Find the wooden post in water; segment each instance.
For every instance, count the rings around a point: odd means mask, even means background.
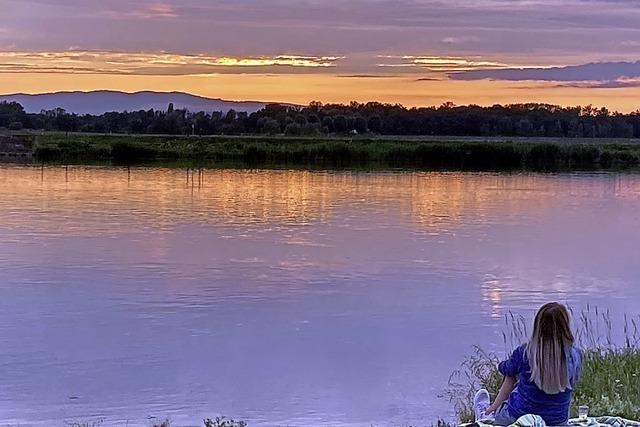
[[[68,165],[65,165],[65,182],[68,183]]]

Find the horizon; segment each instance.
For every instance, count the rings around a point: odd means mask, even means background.
[[[485,104],[476,103],[458,104],[447,101],[440,104],[422,105],[410,106],[399,103],[391,103],[376,101],[375,100],[363,102],[353,101],[330,103],[322,103],[321,101],[313,100],[305,104],[300,104],[254,99],[233,99],[214,97],[209,97],[193,93],[178,91],[165,91],[143,90],[129,92],[125,91],[106,89],[98,89],[94,90],[70,90],[51,92],[44,92],[28,93],[24,92],[8,93],[0,93],[0,98],[13,97],[33,97],[63,95],[85,95],[105,93],[128,95],[152,94],[157,95],[185,95],[201,99],[205,101],[217,101],[234,104],[262,104],[266,105],[273,104],[288,105],[294,107],[300,107],[305,108],[315,102],[319,102],[323,105],[342,105],[346,106],[354,102],[365,105],[368,103],[379,103],[385,105],[398,105],[403,108],[409,109],[414,108],[439,108],[446,104],[452,104],[453,107],[460,107],[464,108],[471,107],[490,108],[496,106],[506,107],[511,106],[532,104],[556,106],[569,109],[574,108],[578,108],[591,107],[596,109],[607,108],[610,114],[626,114],[639,112],[640,108],[629,111],[621,111],[608,109],[605,105],[583,104],[585,105],[575,104],[567,105],[538,102],[491,103]],[[195,110],[186,109],[193,113],[200,112]],[[11,100],[4,99],[0,102],[11,102]],[[126,110],[115,110],[114,111],[123,112]],[[168,99],[168,102],[174,103]],[[71,114],[75,111],[69,111]]]
[[[192,93],[179,91],[157,91],[149,90],[127,91],[122,91],[107,89],[98,89],[94,90],[69,90],[49,92],[39,92],[29,93],[25,92],[7,93],[0,93],[0,97],[21,96],[42,96],[53,95],[76,94],[112,93],[119,94],[134,95],[148,93],[166,95],[170,95],[174,94],[179,95],[186,95],[200,98],[208,100],[225,101],[237,103],[266,103],[262,100],[226,99],[215,97],[208,97]]]
[[[437,105],[450,101],[460,105],[486,105],[536,102],[568,106],[592,104],[623,112],[636,111],[640,106],[640,45],[637,41],[639,11],[632,1],[582,0],[544,0],[518,1],[496,0],[439,2],[435,0],[359,0],[346,4],[336,1],[251,0],[240,4],[226,0],[142,1],[133,6],[122,0],[97,1],[7,0],[7,11],[0,21],[0,93],[46,93],[64,91],[177,91],[204,97],[238,101],[255,100],[306,105],[313,100],[328,103],[369,102],[398,103],[408,107]]]

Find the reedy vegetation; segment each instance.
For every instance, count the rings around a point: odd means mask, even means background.
[[[217,417],[214,419],[205,419],[203,422],[205,427],[247,427],[247,423],[244,421],[238,421],[223,416],[221,417]],[[100,427],[104,420],[98,420],[100,421],[86,422],[81,422],[67,423],[67,427]],[[172,422],[168,419],[158,422],[151,423],[151,427],[170,427]]]
[[[175,161],[186,160],[201,164],[226,162],[253,165],[283,164],[332,166],[360,166],[376,164],[385,167],[399,167],[458,170],[571,170],[614,169],[640,166],[640,144],[594,144],[558,143],[427,141],[409,140],[398,138],[294,138],[272,137],[210,137],[124,136],[47,134],[35,137],[34,154],[39,161],[70,162],[103,161],[127,164],[154,161]]]

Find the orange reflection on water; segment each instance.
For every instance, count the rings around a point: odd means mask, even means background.
[[[197,221],[221,224],[256,224],[289,225],[328,221],[335,217],[336,209],[356,212],[366,208],[374,216],[392,212],[401,218],[407,216],[419,229],[434,233],[449,233],[462,225],[517,221],[522,212],[544,213],[564,193],[577,197],[604,196],[622,200],[640,198],[640,182],[636,179],[612,176],[598,180],[582,180],[572,176],[447,173],[382,173],[322,172],[283,170],[220,170],[188,171],[180,169],[148,168],[54,167],[15,167],[5,166],[0,168],[0,213],[5,227],[47,230],[51,233],[86,235],[123,232],[132,227],[173,227],[180,222]],[[24,223],[24,212],[29,212],[29,224]]]

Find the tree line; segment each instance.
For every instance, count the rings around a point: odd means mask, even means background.
[[[457,106],[449,102],[437,107],[407,108],[397,104],[385,104],[376,102],[343,104],[323,104],[316,101],[305,107],[271,104],[256,112],[248,113],[235,111],[206,113],[175,109],[171,103],[165,111],[156,110],[124,112],[110,112],[99,115],[81,115],[70,113],[60,108],[28,114],[21,105],[15,102],[1,102],[0,107],[0,128],[73,132],[140,134],[199,135],[271,135],[310,136],[360,134],[395,135],[492,136],[614,138],[640,138],[640,109],[628,115],[590,106],[564,107],[555,105],[534,103],[487,106]]]

